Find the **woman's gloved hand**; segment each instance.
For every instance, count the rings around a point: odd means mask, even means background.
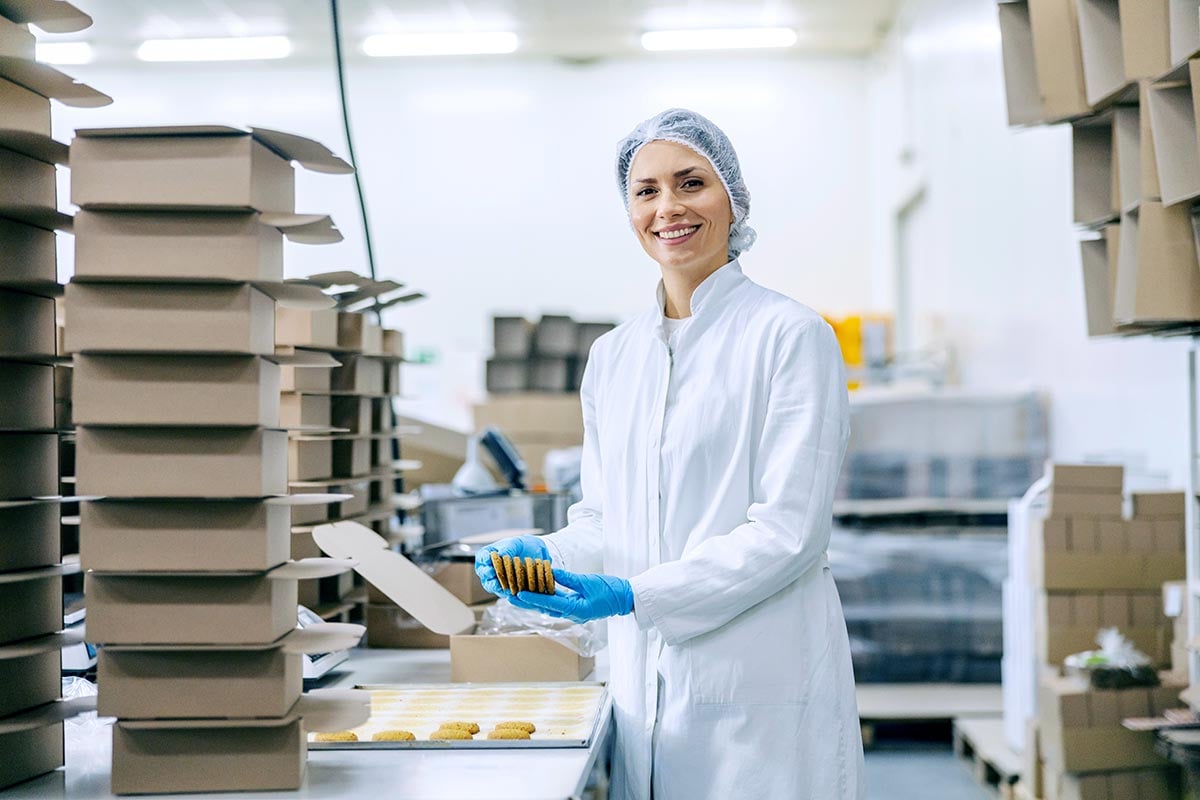
[[[478,550],[475,559],[475,571],[485,589],[498,596],[507,597],[511,594],[502,588],[491,561],[491,553],[496,553],[502,557],[507,555],[513,558],[528,558],[550,560],[548,548],[538,536],[522,536],[499,540]]]
[[[522,608],[538,611],[554,617],[564,618],[580,623],[598,619],[629,614],[634,609],[634,595],[630,584],[626,579],[600,574],[577,574],[556,568],[553,572],[558,591],[554,596],[524,591],[509,599],[512,604]]]

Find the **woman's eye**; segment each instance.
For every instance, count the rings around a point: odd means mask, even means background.
[[[697,178],[693,178],[688,180],[683,183],[684,188],[697,188],[704,186],[703,181]]]
[[[637,197],[647,196],[655,190],[650,187],[645,187],[637,192],[636,195]]]

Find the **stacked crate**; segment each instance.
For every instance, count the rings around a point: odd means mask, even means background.
[[[580,322],[564,315],[543,315],[536,324],[521,317],[493,317],[493,357],[487,361],[486,376],[487,392],[494,394],[525,392],[561,393],[578,391],[591,346],[600,336],[614,328],[616,324],[608,322]]]
[[[1064,658],[1074,653],[1098,649],[1096,634],[1103,628],[1116,628],[1161,669],[1170,665],[1172,625],[1163,608],[1162,584],[1184,576],[1184,494],[1180,492],[1132,493],[1132,516],[1124,518],[1123,467],[1052,464],[1050,468],[1049,506],[1045,517],[1034,521],[1029,575],[1036,588],[1036,647],[1044,671],[1039,682],[1037,739],[1045,766],[1042,782],[1046,796],[1106,800],[1117,797],[1139,800],[1166,798],[1178,781],[1173,769],[1154,751],[1154,734],[1124,730],[1122,719],[1152,716],[1179,705],[1179,694],[1186,685],[1164,673],[1164,685],[1155,689],[1094,690],[1085,681],[1058,676]],[[1107,795],[1113,784],[1128,794]]]
[[[401,331],[383,329],[359,311],[287,309],[278,316],[276,330],[279,343],[306,350],[332,354],[341,364],[329,371],[306,370],[284,375],[282,402],[289,421],[298,427],[289,440],[289,484],[293,494],[320,491],[342,496],[337,503],[309,506],[293,518],[292,555],[297,558],[320,555],[311,535],[314,526],[330,521],[357,521],[396,544],[408,528],[398,524],[398,514],[413,509],[415,501],[397,492],[400,476],[414,464],[397,459],[398,441],[409,429],[396,425],[393,403],[400,393],[400,365],[404,351]],[[357,578],[338,577],[300,583],[300,601],[324,619],[358,621],[365,617],[366,589]],[[352,273],[326,273],[309,279],[323,286],[350,285],[356,302],[374,298],[400,287],[392,282],[371,282]],[[333,430],[309,431],[310,426],[327,427]]]
[[[289,562],[290,518],[287,494],[287,432],[280,427],[280,362],[311,363],[309,358],[275,352],[275,301],[328,305],[319,287],[283,282],[283,240],[337,241],[329,218],[295,215],[293,161],[329,172],[349,172],[349,167],[315,142],[271,131],[211,127],[81,130],[71,148],[72,199],[81,209],[76,220],[76,274],[66,292],[66,348],[75,355],[73,410],[77,433],[77,484],[80,494],[99,497],[81,507],[81,557],[87,572],[88,637],[100,646],[98,710],[117,719],[113,731],[112,787],[115,794],[296,789],[303,782],[306,746],[301,654],[330,646],[297,637],[297,580],[340,573],[345,565],[325,561]],[[353,643],[353,631],[342,631],[341,645]]]
[[[51,139],[51,98],[73,105],[96,106],[110,102],[108,97],[34,60],[35,39],[27,23],[55,30],[83,30],[92,19],[67,3],[0,1],[0,454],[0,610],[0,754],[0,789],[63,765],[63,724],[75,704],[58,702],[61,694],[62,647],[82,642],[76,633],[64,633],[63,585],[79,579],[78,560],[62,557],[75,551],[61,533],[63,505],[55,497],[59,495],[59,432],[65,421],[56,418],[55,394],[58,353],[55,320],[55,297],[62,293],[57,278],[55,230],[65,227],[69,219],[57,211],[55,164],[67,162],[67,147]]]

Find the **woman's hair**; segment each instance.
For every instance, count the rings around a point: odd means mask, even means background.
[[[739,162],[732,143],[722,130],[702,115],[686,109],[668,109],[641,123],[619,143],[616,166],[618,184],[627,213],[629,209],[629,172],[635,156],[645,144],[657,140],[674,142],[688,147],[708,160],[728,193],[734,218],[729,237],[728,254],[731,261],[750,248],[758,235],[747,223],[750,209],[750,194],[743,180]]]

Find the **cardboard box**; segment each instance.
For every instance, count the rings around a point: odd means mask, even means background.
[[[14,433],[0,432],[0,451],[5,455],[0,461],[0,498],[17,499],[57,495],[59,478],[58,465],[58,437],[56,433]]]
[[[523,682],[584,680],[594,670],[594,659],[582,656],[560,642],[538,635],[454,635],[450,637],[451,665],[451,681],[456,682]]]
[[[1135,492],[1131,494],[1133,514],[1134,518],[1157,518],[1162,517],[1183,519],[1186,513],[1186,496],[1185,492],[1169,491],[1158,492]]]
[[[1120,0],[1119,7],[1122,52],[1125,75],[1131,80],[1156,76],[1169,70],[1171,66],[1169,11],[1170,0]]]
[[[63,582],[61,571],[51,568],[0,575],[0,607],[6,612],[0,618],[0,645],[54,634],[62,628],[63,622],[62,588]]]
[[[1138,106],[1119,106],[1114,109],[1114,149],[1118,172],[1117,183],[1119,187],[1119,207],[1124,212],[1134,211],[1142,202],[1161,200],[1161,190],[1158,180],[1153,136],[1150,127],[1148,99]],[[1143,99],[1148,94],[1150,83],[1142,80],[1138,88]]]
[[[1197,154],[1198,148],[1195,91],[1196,70],[1200,65],[1189,65],[1181,67],[1152,83],[1146,93],[1159,180],[1163,204],[1170,206],[1200,196],[1200,158]]]
[[[39,293],[52,291],[57,286],[55,233],[48,230],[0,218],[0,239],[6,244],[0,251],[0,286]],[[8,124],[8,109],[5,108],[5,124]],[[2,98],[0,98],[0,107],[4,107]]]
[[[1097,649],[1096,636],[1101,629],[1115,627],[1139,649],[1161,666],[1170,660],[1171,623],[1161,614],[1156,592],[1116,591],[1067,592],[1055,591],[1040,591],[1035,598],[1035,636],[1040,663],[1059,665],[1068,655]]]
[[[568,358],[538,358],[529,362],[529,389],[536,392],[567,392],[572,390],[576,363],[574,357]]]
[[[1035,60],[1044,118],[1048,120],[1060,120],[1089,113],[1090,109],[1085,90],[1077,7],[1075,0],[1029,0],[1029,10]]]
[[[280,307],[276,313],[276,344],[299,347],[324,348],[336,348],[338,344],[338,323],[339,313],[334,309],[318,309],[286,308]]]
[[[57,648],[13,657],[0,656],[0,718],[56,700],[61,696],[62,684],[62,673],[61,654]]]
[[[341,493],[351,494],[351,498],[336,504],[335,510],[338,518],[345,518],[366,513],[370,504],[370,481],[353,481],[337,487]]]
[[[430,630],[398,606],[390,604],[369,604],[366,609],[367,646],[374,648],[409,649],[447,649],[450,645],[450,637]]]
[[[263,645],[272,643],[296,627],[297,581],[314,579],[346,571],[343,563],[323,560],[314,562],[290,562],[265,573],[247,574],[216,573],[158,574],[121,574],[90,572],[86,574],[85,591],[88,600],[87,631],[89,642],[107,645]]]
[[[1119,225],[1111,225],[1103,227],[1103,238],[1092,240],[1083,240],[1080,244],[1084,286],[1087,333],[1090,337],[1105,336],[1115,334],[1117,329],[1114,323],[1114,310],[1113,303],[1116,287],[1117,267],[1119,256]]]
[[[581,402],[578,395],[568,394],[522,393],[523,394],[489,397],[486,403],[474,405],[474,425],[476,430],[481,430],[489,426],[495,426],[511,439],[529,442],[538,441],[557,441],[570,440],[579,445],[583,440],[583,426]]]
[[[1085,683],[1070,678],[1042,678],[1039,687],[1039,726],[1041,733],[1041,744],[1049,770],[1068,773],[1166,766],[1167,762],[1155,752],[1155,735],[1151,732],[1137,732],[1124,729],[1120,723],[1120,696],[1128,692],[1146,694],[1151,690],[1136,688],[1106,692],[1095,692],[1088,689]],[[1116,713],[1108,714],[1105,708],[1111,701],[1118,703]],[[1176,694],[1184,687],[1180,686],[1172,687]]]
[[[1035,586],[1053,591],[1088,590],[1153,590],[1165,581],[1180,578],[1186,571],[1183,553],[1140,553],[1103,551],[1099,552],[1068,552],[1058,553],[1044,552],[1035,561],[1031,580]]]
[[[1122,516],[1124,500],[1122,494],[1107,492],[1088,492],[1052,487],[1048,495],[1048,514],[1053,517],[1064,517],[1076,515],[1082,515],[1095,518],[1118,518]]]
[[[47,567],[60,562],[61,507],[58,503],[32,501],[24,504],[0,506],[0,572],[6,572]]]
[[[998,8],[1000,26],[1008,119],[1009,125],[1025,125],[1040,122],[1043,115],[1036,67],[1032,28],[1028,3],[1023,1],[999,3]]]
[[[281,364],[280,383],[281,392],[298,392],[329,393],[331,389],[331,369],[303,368]],[[280,311],[286,310],[280,307]]]
[[[534,324],[521,317],[494,316],[493,321],[493,351],[496,358],[501,359],[516,359],[521,360],[529,358],[533,353]]]
[[[328,428],[332,426],[331,398],[327,396],[286,393],[280,395],[280,425],[285,428],[317,427]]]
[[[1053,488],[1074,491],[1119,493],[1123,490],[1124,474],[1124,466],[1114,465],[1067,464],[1048,461],[1046,465],[1046,473],[1052,482]]]
[[[1025,746],[1021,753],[1022,758],[1020,780],[1029,792],[1031,797],[1043,798],[1043,762],[1040,748],[1038,727],[1036,717],[1026,719],[1025,730]]]
[[[103,500],[81,504],[80,534],[81,558],[84,568],[104,572],[147,572],[264,571],[282,564],[289,559],[291,510],[287,505],[270,501],[174,501],[164,502]]]
[[[492,358],[486,362],[485,382],[488,393],[493,396],[510,393],[522,393],[530,390],[530,362],[526,360]]]
[[[294,212],[294,174],[290,161],[320,172],[349,173],[352,168],[317,142],[292,135],[264,129],[243,130],[222,126],[179,126],[169,127],[78,130],[71,148],[71,200],[82,208],[191,209],[248,209],[277,212]]]
[[[4,125],[7,129],[45,136],[51,136],[51,104],[49,99],[0,76],[0,106],[5,109]]]
[[[371,472],[371,447],[372,439],[368,437],[349,438],[345,437],[333,437],[332,442],[332,474],[337,477],[355,477],[365,475]]]
[[[0,760],[0,788],[8,787],[54,770],[64,765],[64,725],[60,722],[56,724],[30,727],[22,730],[8,731],[0,730],[0,750],[6,757]]]
[[[14,362],[0,361],[0,429],[15,430],[51,430],[55,428],[54,413],[54,370],[53,366]]]
[[[474,563],[470,561],[441,561],[424,565],[424,569],[439,584],[448,590],[461,602],[471,606],[487,605],[495,601],[496,597],[484,588],[474,570]],[[387,604],[391,602],[387,596],[373,586],[368,585],[368,602],[375,604]]]
[[[382,352],[382,329],[376,324],[370,321],[364,313],[352,312],[339,312],[337,319],[338,330],[337,341],[337,346],[342,349],[365,353],[377,354]]]
[[[599,338],[614,329],[617,324],[610,322],[580,322],[578,325],[576,357],[584,362],[589,357],[593,345]]]
[[[1078,14],[1083,70],[1087,102],[1093,106],[1103,103],[1122,90],[1127,83],[1122,45],[1122,22],[1118,0],[1078,0]]]
[[[396,421],[390,398],[373,399],[371,406],[371,412],[370,433],[386,433],[393,432],[396,428]]]
[[[213,353],[274,355],[275,302],[265,293],[249,285],[70,284],[65,288],[66,348],[73,353],[106,352],[143,353]]]
[[[12,150],[0,148],[0,190],[0,212],[7,217],[16,212],[18,220],[30,211],[53,210],[57,207],[55,168],[52,164]]]
[[[393,359],[383,361],[384,387],[384,394],[391,396],[397,396],[402,395],[400,365],[398,361]]]
[[[75,358],[73,414],[79,425],[174,426],[280,426],[280,369],[277,364],[254,356],[139,356],[81,354]]]
[[[1118,272],[1114,309],[1115,320],[1119,325],[1153,324],[1200,319],[1200,272],[1197,268],[1196,250],[1190,215],[1186,207],[1179,205],[1167,207],[1159,203],[1142,203],[1137,212],[1122,215]]]
[[[1080,774],[1046,773],[1044,800],[1178,800],[1181,790],[1177,767]]]
[[[385,394],[384,369],[384,362],[378,359],[353,355],[341,357],[342,366],[335,368],[331,371],[331,391],[335,393],[362,395],[381,395]]]
[[[1200,27],[1197,23],[1197,18],[1200,13],[1200,7],[1195,0],[1169,0],[1169,30],[1171,61],[1172,65],[1179,65],[1200,53]]]
[[[339,428],[344,428],[353,434],[367,434],[372,433],[373,399],[353,396],[339,396],[333,398],[332,407],[332,426]]]
[[[571,441],[566,437],[559,441],[538,441],[532,442],[519,440],[511,442],[525,462],[527,480],[531,483],[541,483],[545,481],[544,467],[546,458],[550,451],[580,446],[581,442]]]
[[[404,335],[402,331],[391,329],[384,329],[382,332],[382,352],[386,354],[402,358],[404,355]]]
[[[578,325],[570,316],[554,315],[543,315],[537,324],[534,333],[534,354],[542,357],[553,358],[574,357],[578,348]]]
[[[54,312],[54,299],[19,292],[0,289],[0,316],[5,322],[0,328],[0,358],[7,356],[53,358],[56,354]]]
[[[287,473],[290,480],[297,481],[326,479],[333,474],[333,445],[328,437],[293,437],[288,442],[288,450]]]
[[[255,429],[113,428],[84,428],[77,431],[77,489],[81,494],[131,498],[253,498],[287,494],[287,434],[283,431]]]

